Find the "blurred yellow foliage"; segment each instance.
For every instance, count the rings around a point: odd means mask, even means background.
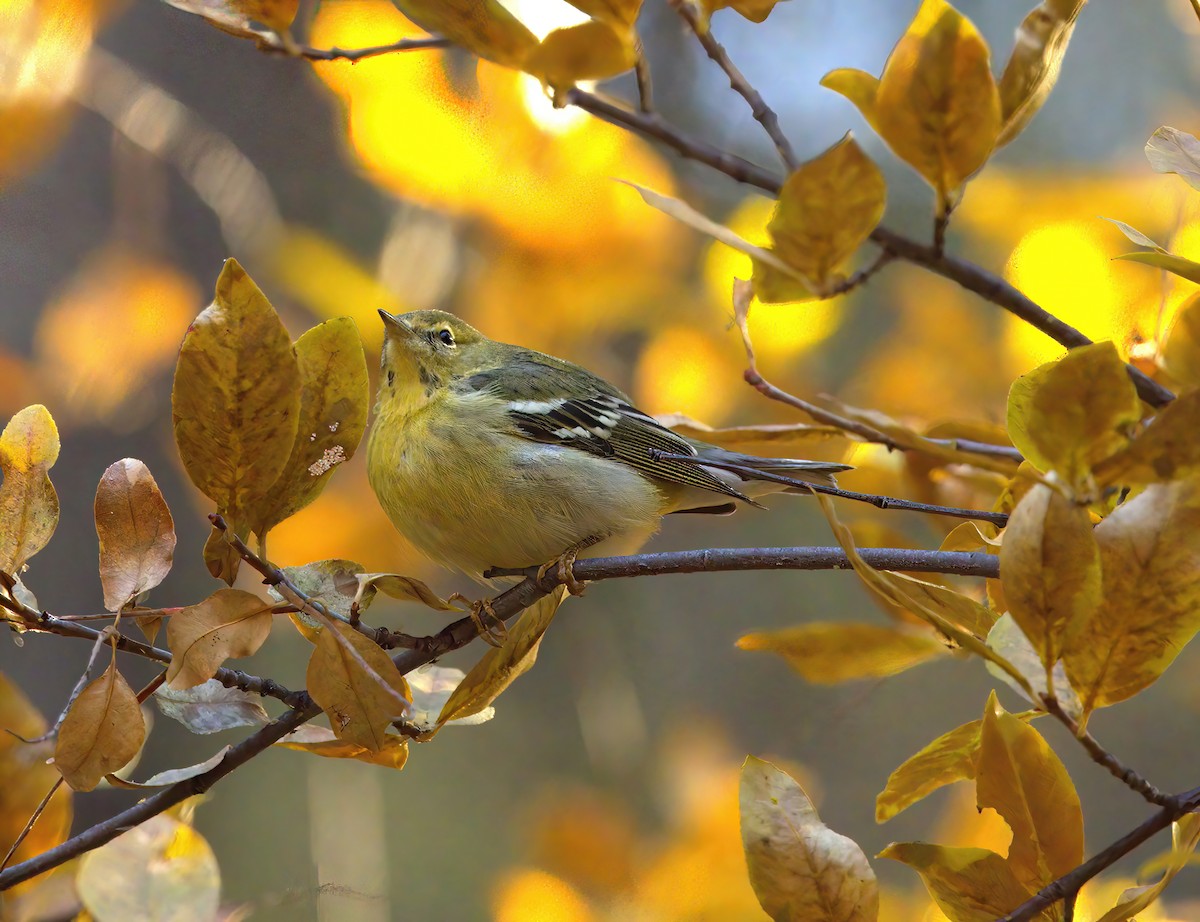
[[[715,423],[723,421],[738,393],[734,390],[741,367],[740,347],[729,337],[722,348],[708,335],[692,326],[677,325],[664,328],[655,333],[639,358],[635,379],[634,398],[641,409],[650,414],[681,412]]]
[[[59,406],[74,419],[106,424],[119,431],[130,431],[144,421],[154,402],[165,395],[157,376],[172,364],[186,326],[202,305],[201,294],[194,282],[167,264],[117,244],[102,247],[87,258],[67,287],[46,307],[39,320],[35,338],[35,361],[43,386],[59,395]]]

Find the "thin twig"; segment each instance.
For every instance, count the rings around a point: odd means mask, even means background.
[[[268,52],[318,61],[328,61],[343,60],[353,63],[368,58],[391,53],[443,49],[451,46],[451,42],[447,39],[433,36],[422,38],[406,38],[390,44],[349,50],[340,48],[320,49],[304,45],[288,46],[276,37],[268,34],[256,33],[256,41],[261,49]]]
[[[643,113],[652,113],[654,109],[653,103],[652,80],[650,65],[639,40],[637,49],[634,69],[638,96],[639,109]]]
[[[70,694],[67,701],[53,725],[47,732],[38,737],[22,741],[28,743],[36,743],[43,742],[56,736],[66,716],[88,682],[90,675],[100,651],[113,632],[103,630],[98,632],[86,665]]]
[[[9,862],[21,844],[25,840],[48,805],[50,801],[65,779],[60,775],[53,783],[50,789],[40,802],[20,833],[16,838],[0,863],[0,873],[8,866]]]
[[[797,169],[799,162],[789,141],[781,129],[777,115],[732,61],[725,49],[701,20],[697,8],[687,0],[670,0],[670,4],[689,26],[710,59],[716,63],[729,79],[730,87],[742,97],[749,106],[754,117],[762,126],[773,143],[785,167],[789,173]]]
[[[780,475],[737,463],[705,458],[700,461],[704,466],[722,469],[743,475],[747,480],[759,480],[787,485],[804,491],[821,493],[854,501],[864,502],[885,510],[895,509],[990,522],[1001,528],[1007,524],[1008,516],[1003,513],[927,504],[883,495],[860,493]],[[669,453],[651,449],[651,456],[655,459],[698,463],[696,456]]]
[[[848,293],[861,286],[882,269],[895,260],[895,255],[883,249],[869,265],[857,271],[839,283],[822,292],[823,298],[830,298]]]
[[[1200,18],[1200,0],[1191,0],[1191,4],[1196,15],[1199,20]]]

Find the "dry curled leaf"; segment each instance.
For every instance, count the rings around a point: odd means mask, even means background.
[[[995,852],[980,848],[958,848],[920,842],[892,843],[878,855],[904,863],[920,874],[930,895],[947,917],[955,922],[994,922],[1025,902],[1032,894],[1020,882],[1006,859]],[[1035,917],[1036,922],[1050,922],[1053,917],[1046,912]]]
[[[377,645],[340,620],[330,620],[320,633],[308,665],[307,674],[308,691],[327,715],[336,737],[376,754],[388,746],[387,730],[393,722],[406,716],[412,697],[406,682],[386,653]]]
[[[631,69],[637,61],[637,40],[632,30],[597,20],[590,21],[552,31],[528,54],[522,69],[539,78],[546,86],[556,91],[571,88],[577,81],[607,79]]]
[[[58,458],[60,445],[57,428],[48,410],[43,405],[32,405],[13,416],[0,435],[0,524],[0,571],[16,576],[27,561],[47,544],[57,525],[59,514],[58,498],[47,473]]]
[[[1154,170],[1161,173],[1176,173],[1194,189],[1200,190],[1200,143],[1195,136],[1172,127],[1164,126],[1157,129],[1145,145],[1145,154]]]
[[[386,734],[380,748],[373,751],[344,739],[340,739],[328,728],[307,724],[281,738],[275,745],[328,758],[346,758],[399,770],[404,767],[408,756],[408,741],[396,734]]]
[[[165,501],[149,469],[139,460],[127,458],[109,465],[101,479],[96,494],[94,508],[99,547],[99,565],[105,608],[115,613],[143,593],[161,583],[171,568],[176,542],[173,519]]]
[[[1125,890],[1114,907],[1097,921],[1099,922],[1130,922],[1154,903],[1162,894],[1166,887],[1179,871],[1194,861],[1193,854],[1200,842],[1200,816],[1194,813],[1186,815],[1172,824],[1172,844],[1162,876],[1154,883]]]
[[[810,799],[794,779],[770,763],[750,755],[742,766],[739,800],[742,838],[751,884],[762,907],[772,919],[782,922],[876,922],[879,909],[879,891],[874,873],[860,847],[854,841],[830,829],[820,819]]]
[[[167,634],[172,658],[167,670],[166,684],[173,689],[187,689],[211,679],[226,659],[248,656],[256,652],[268,636],[272,625],[272,605],[252,593],[223,587],[201,602],[174,613],[169,620]]]
[[[416,578],[394,573],[361,573],[357,575],[358,587],[357,599],[364,608],[364,600],[369,601],[377,591],[391,598],[404,601],[417,601],[436,611],[460,611],[465,610],[463,606],[442,598],[432,591],[428,585]]]
[[[1133,441],[1094,466],[1097,480],[1103,484],[1141,485],[1184,478],[1200,473],[1200,406],[1200,390],[1192,390],[1182,394],[1165,406]]]
[[[299,0],[163,0],[168,4],[189,13],[200,16],[224,31],[244,37],[254,37],[259,34],[253,27],[254,22],[261,23],[282,36],[286,36],[298,10]]]
[[[372,587],[365,592],[360,589],[358,578],[365,569],[356,562],[340,559],[327,559],[303,565],[281,568],[284,575],[303,595],[320,603],[328,610],[344,618],[349,618],[352,604],[357,601],[361,612],[368,608],[376,592]],[[289,612],[288,617],[304,637],[314,644],[323,626],[322,622],[305,612]],[[276,587],[268,587],[268,594],[283,605],[289,601]]]
[[[92,791],[106,775],[123,767],[137,755],[145,738],[145,723],[136,694],[116,668],[115,649],[112,661],[103,674],[86,685],[70,707],[59,730],[54,760],[65,781],[76,791]]]
[[[270,719],[258,698],[236,688],[228,688],[213,678],[198,685],[185,689],[173,689],[165,684],[159,687],[153,695],[156,705],[163,714],[182,723],[191,733],[208,734],[244,726],[264,726]]]
[[[432,34],[442,36],[482,58],[507,67],[520,68],[529,54],[537,45],[537,38],[497,0],[393,0],[394,5],[411,21]]]
[[[832,684],[858,679],[886,677],[901,672],[946,653],[947,646],[928,630],[917,630],[904,626],[841,622],[816,622],[777,630],[747,634],[738,639],[737,646],[743,650],[772,652],[780,656],[809,683]]]
[[[193,778],[205,773],[216,767],[224,758],[231,747],[227,745],[223,747],[210,758],[200,763],[180,768],[165,770],[154,775],[143,782],[132,782],[111,773],[105,779],[115,787],[133,790],[142,790],[168,787],[179,782]]]

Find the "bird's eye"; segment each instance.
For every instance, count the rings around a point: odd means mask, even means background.
[[[454,337],[450,329],[444,328],[437,332],[438,339],[444,344],[448,346],[454,346],[455,342]]]

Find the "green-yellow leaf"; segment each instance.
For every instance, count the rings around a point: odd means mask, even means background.
[[[166,682],[173,690],[186,689],[205,682],[213,677],[226,659],[249,656],[256,652],[268,636],[272,626],[272,603],[267,603],[254,594],[238,589],[222,588],[200,602],[172,615],[168,622],[167,635],[172,658],[167,670]]]
[[[1094,464],[1125,445],[1130,432],[1141,416],[1141,406],[1131,379],[1113,344],[1106,341],[1072,349],[1063,358],[1039,367],[1014,381],[1009,392],[1007,417],[1009,434],[1015,446],[1043,472],[1055,471],[1074,486],[1086,475]]]
[[[929,632],[916,630],[901,625],[889,626],[859,623],[819,622],[771,631],[747,634],[737,640],[737,646],[743,650],[772,652],[779,655],[809,683],[830,684],[865,678],[878,678],[893,675],[946,653],[946,645]]]
[[[1173,379],[1190,388],[1200,387],[1200,292],[1190,297],[1179,307],[1162,347],[1161,361],[1165,370]]]
[[[616,26],[620,26],[628,29],[634,25],[642,5],[642,0],[567,0],[570,4],[594,19]]]
[[[636,39],[632,31],[600,20],[590,20],[586,22],[552,31],[528,55],[523,66],[524,70],[537,77],[547,86],[555,90],[568,89],[580,80],[600,80],[612,77],[631,69],[637,61],[637,48]]]
[[[446,702],[438,717],[438,725],[472,716],[484,710],[515,680],[531,668],[535,661],[540,643],[565,595],[566,589],[560,586],[528,608],[508,631],[506,640],[500,648],[490,648],[468,673]]]
[[[1200,264],[1191,260],[1165,252],[1153,251],[1149,252],[1136,252],[1118,255],[1115,259],[1125,260],[1143,264],[1168,271],[1189,281],[1200,283]]]
[[[320,633],[308,665],[307,682],[309,692],[329,717],[331,728],[338,739],[358,746],[372,753],[378,753],[390,745],[387,731],[393,722],[404,717],[411,701],[411,694],[406,682],[392,661],[380,647],[343,622],[331,619]]]
[[[99,565],[105,608],[115,612],[161,582],[171,569],[176,542],[173,519],[165,501],[149,469],[139,460],[126,458],[109,466],[100,480],[95,499],[94,510],[99,546]]]
[[[886,183],[880,170],[865,154],[851,135],[847,134],[841,141],[817,157],[800,166],[785,182],[768,227],[774,245],[772,252],[795,268],[817,292],[842,278],[839,271],[882,219],[886,198]],[[756,264],[756,292],[762,301],[774,300],[764,296],[757,281],[760,271]]]
[[[1010,614],[1006,612],[996,622],[987,636],[987,645],[1014,667],[1026,680],[1024,684],[1017,682],[1014,677],[990,662],[985,665],[988,672],[1008,685],[1024,698],[1039,707],[1043,707],[1043,699],[1047,692],[1047,670],[1039,653]],[[1064,664],[1060,661],[1055,664],[1050,677],[1053,684],[1054,696],[1066,713],[1074,719],[1079,719],[1083,712],[1079,697],[1067,678]]]
[[[1200,480],[1194,478],[1150,486],[1123,504],[1095,528],[1103,571],[1103,600],[1092,616],[1073,625],[1065,640],[1064,662],[1069,678],[1081,697],[1086,712],[1127,699],[1156,681],[1200,628],[1200,523]]]
[[[1097,922],[1129,922],[1155,902],[1161,895],[1174,876],[1192,861],[1192,854],[1200,841],[1200,816],[1193,813],[1183,817],[1172,825],[1172,848],[1162,876],[1155,883],[1128,889],[1122,893],[1116,905]]]
[[[851,839],[833,831],[821,821],[809,797],[792,777],[768,762],[749,755],[742,768],[739,795],[742,837],[751,884],[763,909],[777,922],[876,922],[879,908],[879,892],[876,878],[861,848]]]
[[[4,475],[0,487],[0,571],[16,576],[28,560],[46,546],[53,534],[59,518],[59,502],[47,473],[58,458],[60,445],[57,428],[48,410],[43,405],[32,405],[13,416],[0,435],[0,474]]]
[[[1192,390],[1182,394],[1161,410],[1149,425],[1129,444],[1095,466],[1096,477],[1101,484],[1120,484],[1133,486],[1179,479],[1200,473],[1200,396],[1200,390]]]
[[[1014,833],[1008,856],[1008,862],[1019,881],[1033,893],[1083,863],[1083,817],[1078,796],[1064,766],[1037,730],[1016,716],[996,709],[990,701],[982,719],[981,742],[976,767],[976,789],[979,808],[995,808]]]
[[[406,739],[394,734],[386,734],[381,747],[373,751],[346,740],[337,738],[329,728],[307,724],[281,738],[275,745],[328,758],[346,758],[399,770],[404,767],[408,756],[408,744]]]
[[[1154,170],[1161,173],[1176,173],[1194,189],[1200,190],[1200,141],[1193,135],[1168,126],[1158,128],[1145,145],[1145,154]]]
[[[103,674],[86,685],[68,710],[59,731],[54,756],[55,763],[67,784],[77,791],[92,791],[106,775],[123,767],[137,755],[145,738],[145,723],[136,694],[116,668],[115,649],[112,661]]]
[[[955,848],[920,842],[890,844],[879,856],[899,861],[911,867],[920,874],[931,896],[945,914],[955,922],[994,922],[1025,902],[1032,894],[1018,879],[1007,861],[1001,856],[989,850],[977,848]],[[1033,918],[1039,922],[1048,922],[1053,916],[1044,912]]]
[[[1017,31],[1015,45],[999,83],[1002,123],[997,147],[1007,144],[1019,134],[1045,102],[1057,81],[1063,59],[1077,19],[1087,0],[1044,0],[1026,16]]]
[[[1044,484],[1037,484],[1020,500],[1005,529],[1000,555],[1001,581],[1011,615],[1038,652],[1048,671],[1060,658],[1062,638],[1069,623],[1076,619],[1089,617],[1101,600],[1101,576],[1099,552],[1087,510],[1064,497],[1058,490]]]
[[[510,68],[521,68],[527,56],[537,44],[537,38],[497,0],[393,0],[394,5],[415,24],[433,34],[442,36],[484,59]]]
[[[296,436],[283,470],[261,502],[255,504],[255,520],[248,523],[260,536],[310,503],[321,493],[335,469],[354,455],[366,427],[369,407],[369,388],[366,361],[356,325],[350,318],[342,317],[324,322],[307,331],[295,343],[295,354],[298,365],[301,395]]]

